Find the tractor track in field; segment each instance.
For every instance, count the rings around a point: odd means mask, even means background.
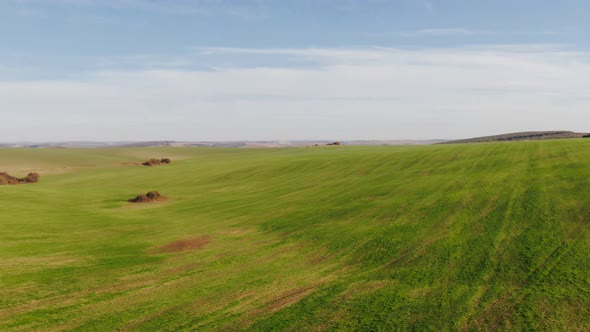
[[[394,265],[405,258],[421,249],[423,249],[427,247],[439,239],[429,239],[431,240],[418,241],[402,250],[392,259],[387,263],[378,269],[384,269]]]
[[[397,255],[388,262],[377,269],[380,270],[387,268],[394,265],[405,258],[412,254],[417,252],[430,246],[434,243],[444,238],[448,235],[448,230],[439,230],[443,221],[451,218],[461,209],[460,205],[453,213],[446,217],[441,217],[440,220],[430,227],[438,233],[433,233],[430,238],[424,240],[420,240],[416,241],[407,247],[398,252]]]
[[[538,276],[543,276],[550,272],[570,251],[581,237],[582,233],[580,231],[583,226],[588,224],[590,217],[590,210],[584,216],[563,239],[561,244],[551,251],[537,266],[527,277],[524,281],[517,285],[516,288],[506,294],[490,306],[476,321],[478,326],[483,325],[485,317],[488,317],[487,313],[501,311],[490,327],[490,330],[496,331],[504,320],[526,299],[529,294],[525,293],[516,295],[513,303],[509,305],[507,309],[502,311],[500,308],[514,296]]]

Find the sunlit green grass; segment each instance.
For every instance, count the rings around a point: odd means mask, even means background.
[[[258,331],[281,330],[590,330],[590,184],[590,140],[566,140],[495,144],[445,145],[415,147],[332,147],[279,149],[146,148],[140,149],[0,149],[0,169],[21,176],[34,169],[43,175],[39,184],[0,187],[0,331],[62,330],[253,330]],[[210,242],[199,250],[171,253],[157,250],[171,241],[209,236]],[[169,197],[169,201],[139,205],[127,203],[127,199],[154,189]],[[172,157],[172,165],[156,167],[123,165],[152,157]]]

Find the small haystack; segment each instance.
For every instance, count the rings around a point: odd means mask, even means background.
[[[164,164],[170,164],[171,162],[172,161],[168,158],[164,158],[160,159],[153,158],[141,164],[145,166],[156,166]]]
[[[135,203],[144,203],[158,201],[162,201],[167,199],[168,198],[162,195],[157,191],[151,191],[146,194],[141,194],[137,196],[134,198],[128,200],[128,202]]]
[[[33,173],[29,173],[25,178],[21,179],[20,180],[24,183],[36,183],[39,181],[40,175],[37,173],[31,172]]]
[[[10,175],[6,173],[0,173],[0,185],[12,185],[21,184],[36,183],[39,181],[40,175],[37,173],[33,173],[33,172],[28,174],[25,178],[18,178]]]

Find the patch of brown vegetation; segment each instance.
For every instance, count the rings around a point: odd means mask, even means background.
[[[146,194],[141,194],[137,196],[134,198],[128,200],[128,202],[135,203],[142,203],[158,201],[162,201],[167,199],[167,197],[162,195],[157,191],[151,191]]]
[[[41,308],[45,308],[58,305],[62,307],[70,306],[78,303],[79,299],[91,294],[98,294],[130,291],[143,288],[144,287],[153,284],[156,279],[153,277],[141,277],[121,283],[111,284],[96,288],[86,288],[82,290],[74,292],[31,301],[30,302],[0,310],[0,318],[3,318]]]
[[[337,146],[342,145],[342,143],[338,141],[335,142],[326,144],[328,146]]]
[[[258,316],[262,314],[274,313],[299,301],[314,292],[314,290],[320,285],[316,284],[311,286],[292,289],[281,294],[269,302],[268,302],[261,308],[250,313],[251,316]]]
[[[164,158],[158,159],[152,158],[147,161],[143,162],[142,165],[147,166],[156,166],[164,164],[170,164],[171,162],[172,161],[168,158]]]
[[[10,175],[6,173],[0,173],[0,185],[12,185],[19,184],[36,183],[39,181],[40,175],[36,173],[33,172],[28,174],[25,178],[18,178]]]
[[[292,304],[297,302],[313,292],[318,285],[313,285],[311,286],[294,289],[284,293],[278,298],[274,300],[267,306],[267,310],[271,312],[275,312]]]
[[[308,264],[313,265],[318,265],[322,264],[327,261],[333,257],[329,254],[328,254],[327,250],[323,248],[320,249],[315,251],[308,257],[307,262]]]
[[[190,263],[192,264],[187,264],[180,266],[168,269],[161,272],[161,275],[166,277],[173,276],[187,272],[193,270],[201,265],[200,263]]]
[[[343,301],[348,300],[355,297],[372,293],[377,291],[387,286],[397,284],[398,282],[394,280],[377,280],[379,281],[358,282],[350,284],[347,290],[342,293],[338,295],[338,301]]]
[[[208,244],[211,240],[210,236],[205,235],[199,237],[177,240],[169,243],[163,246],[157,248],[156,253],[174,253],[195,250],[201,249]]]

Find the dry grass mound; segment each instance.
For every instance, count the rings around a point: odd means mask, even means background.
[[[21,184],[36,183],[39,181],[40,175],[37,173],[30,173],[24,178],[18,178],[10,175],[6,173],[0,173],[0,185],[12,185]]]
[[[149,202],[162,201],[167,199],[167,197],[162,195],[157,191],[151,191],[146,194],[141,194],[137,196],[134,198],[128,200],[128,202],[135,203],[145,203]]]
[[[168,158],[163,158],[159,159],[153,158],[147,161],[143,162],[142,165],[147,166],[156,166],[164,164],[170,164],[171,162],[172,161]]]
[[[20,180],[24,183],[36,183],[39,181],[40,175],[37,173],[31,172],[33,173],[30,173],[23,179]]]

